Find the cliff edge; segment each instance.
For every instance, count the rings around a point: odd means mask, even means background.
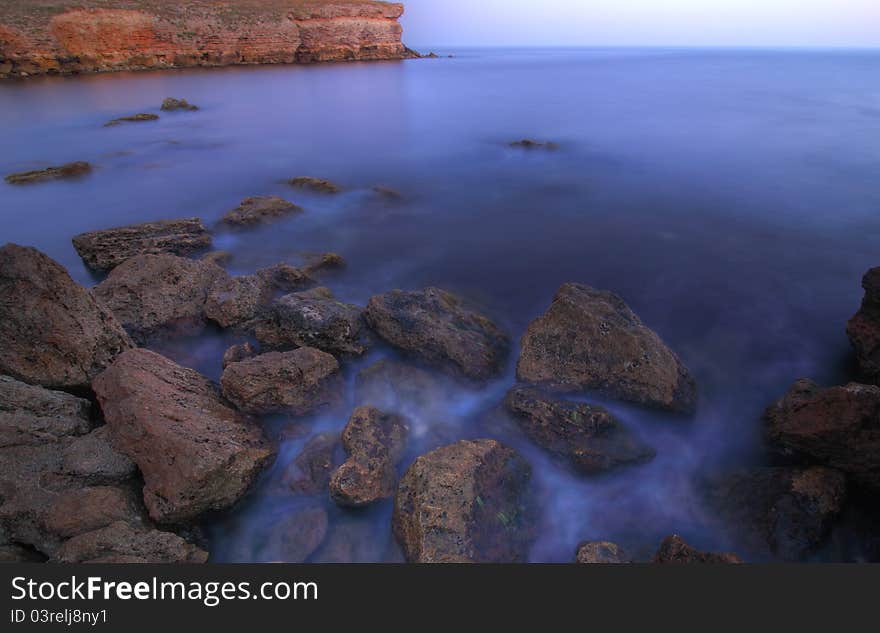
[[[173,0],[7,0],[0,3],[0,78],[38,75],[244,64],[305,63],[328,61],[399,59],[417,56],[401,42],[402,28],[398,21],[404,10],[403,4],[365,0],[190,0],[184,3]]]

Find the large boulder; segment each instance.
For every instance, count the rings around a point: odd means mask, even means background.
[[[677,412],[691,412],[696,406],[696,383],[680,360],[653,331],[646,327],[621,298],[610,292],[598,290],[577,283],[568,283],[561,286],[545,314],[532,321],[521,341],[522,350],[517,366],[517,376],[522,381],[541,385],[560,392],[598,391],[629,402]]]
[[[860,369],[865,378],[874,384],[880,382],[880,267],[869,269],[862,279],[862,283],[865,293],[859,310],[850,320],[847,325],[846,331],[855,352]]]
[[[664,539],[651,562],[657,564],[734,564],[744,562],[735,553],[720,553],[700,551],[688,544],[684,539],[677,535],[672,535]]]
[[[226,227],[239,229],[252,227],[268,223],[303,211],[303,209],[295,204],[277,196],[256,196],[246,198],[234,209],[226,213],[220,220],[220,224]]]
[[[209,294],[215,283],[228,279],[227,272],[209,261],[194,260],[167,254],[155,255],[141,255],[129,258],[112,270],[106,279],[93,289],[95,296],[108,307],[131,335],[140,342],[148,341],[153,335],[171,330],[183,332],[198,331],[204,324],[204,307]]]
[[[271,352],[228,365],[222,374],[221,383],[224,396],[243,412],[259,415],[278,412],[286,412],[299,416],[306,415],[320,408],[337,404],[342,396],[343,385],[339,364],[333,356],[313,348],[303,347],[289,352]]]
[[[587,474],[601,473],[620,466],[645,462],[653,458],[656,452],[638,439],[619,422],[611,413],[599,406],[551,398],[537,389],[517,385],[509,391],[505,398],[505,405],[518,425],[531,440],[554,455],[564,459],[576,469]]]
[[[288,294],[275,301],[255,326],[255,336],[263,347],[269,349],[290,349],[298,347],[313,347],[333,354],[360,355],[368,349],[370,342],[362,315],[362,308],[336,300],[327,288],[316,289]]]
[[[385,413],[373,407],[358,407],[352,414],[342,434],[342,443],[349,457],[333,474],[329,482],[330,496],[338,505],[350,507],[362,507],[394,495],[397,482],[396,466],[402,455],[409,429],[405,420],[398,415]]]
[[[174,534],[146,527],[134,526],[125,522],[119,521],[99,529],[81,534],[67,541],[58,551],[53,560],[62,563],[202,563],[207,561],[208,553]]]
[[[877,489],[880,483],[880,387],[854,383],[825,389],[808,379],[796,382],[782,398],[767,409],[764,415],[765,430],[770,444],[784,454],[798,456],[842,471],[858,483]]]
[[[72,241],[75,248],[82,259],[91,269],[99,271],[109,271],[130,257],[147,254],[170,254],[184,256],[212,247],[212,237],[199,218],[186,218],[152,222],[85,233],[75,236]]]
[[[633,562],[629,555],[619,546],[613,542],[603,541],[587,541],[579,544],[576,555],[576,562],[582,564],[627,564]]]
[[[63,389],[86,389],[92,378],[109,365],[117,355],[134,345],[110,310],[102,305],[85,289],[75,283],[61,266],[35,249],[8,243],[0,249],[0,368],[0,372],[28,383]]]
[[[509,339],[490,319],[465,307],[461,299],[450,293],[436,288],[427,288],[420,291],[408,292],[397,290],[371,297],[365,312],[365,317],[370,327],[386,342],[427,363],[449,369],[468,378],[482,381],[495,377],[501,372],[509,350]]]
[[[272,456],[272,451],[264,439],[260,429],[225,404],[213,384],[201,375],[148,350],[136,349],[122,354],[112,366],[94,380],[93,387],[110,430],[113,445],[137,464],[144,478],[144,501],[152,519],[160,523],[180,523],[194,520],[204,512],[228,508],[244,495],[259,472]]]
[[[91,430],[89,401],[74,396],[64,392],[51,391],[41,387],[26,384],[7,376],[0,376],[0,447],[23,445],[39,445],[69,436],[86,434]]]
[[[212,286],[204,304],[204,312],[206,317],[224,328],[240,326],[252,327],[251,322],[269,306],[278,294],[306,287],[313,283],[312,278],[302,270],[284,263],[260,270],[253,274],[234,277],[221,277]]]
[[[806,469],[780,468],[761,468],[728,476],[710,487],[708,500],[714,515],[742,546],[744,551],[760,558],[772,557],[788,561],[799,561],[817,549],[827,537],[832,522],[841,509],[845,498],[845,478],[842,473],[825,467],[811,467]]]
[[[527,462],[513,450],[493,440],[465,440],[440,448],[420,457],[409,468],[399,483],[393,518],[393,531],[409,562],[518,562],[526,560],[533,535],[531,503],[529,497],[530,468]]]

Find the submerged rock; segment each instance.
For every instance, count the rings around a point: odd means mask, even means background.
[[[221,378],[223,395],[243,412],[258,415],[279,412],[285,412],[299,416],[307,415],[320,408],[337,404],[341,399],[344,386],[339,371],[339,365],[334,356],[313,348],[303,347],[289,352],[270,352],[227,366]]]
[[[366,322],[382,339],[427,363],[450,369],[470,379],[486,380],[499,375],[509,350],[509,339],[490,319],[465,307],[461,299],[450,293],[436,288],[427,288],[420,291],[408,292],[396,290],[370,298],[365,313]]]
[[[262,561],[278,561],[288,563],[303,563],[320,546],[326,536],[328,525],[328,519],[327,512],[318,506],[289,512],[285,516],[274,518],[268,534],[264,539],[259,558]]]
[[[402,455],[409,429],[404,419],[397,415],[385,413],[373,407],[358,407],[352,414],[342,434],[342,443],[349,457],[333,474],[329,482],[330,496],[339,506],[362,507],[394,495],[397,481],[396,466]]]
[[[205,378],[193,370],[182,367],[159,355],[142,348],[122,354],[111,367],[95,379],[93,387],[109,427],[114,446],[137,464],[144,478],[144,501],[152,518],[159,523],[180,523],[190,521],[207,511],[225,509],[242,497],[273,453],[259,429],[223,403],[214,386]]]
[[[73,238],[73,245],[82,259],[91,269],[99,271],[109,271],[130,257],[147,254],[170,254],[184,256],[212,247],[212,237],[199,218],[186,218],[184,219],[166,220],[84,233]]]
[[[511,147],[530,150],[536,149],[553,150],[559,149],[559,145],[554,142],[542,141],[538,141],[531,139],[522,139],[520,140],[514,141],[509,144]]]
[[[210,291],[218,281],[229,279],[224,270],[209,262],[189,259],[167,254],[154,255],[139,255],[126,260],[111,271],[107,278],[93,289],[93,293],[104,305],[108,307],[131,335],[140,342],[148,341],[153,335],[170,331],[190,332],[200,330],[205,324],[204,308]]]
[[[359,404],[371,405],[386,410],[399,410],[403,408],[415,408],[423,411],[436,408],[438,404],[448,404],[453,395],[450,385],[432,373],[414,364],[389,358],[385,358],[361,370],[357,375],[355,381],[355,401]]]
[[[582,564],[627,564],[633,562],[627,553],[618,545],[612,542],[604,541],[589,541],[579,544],[576,555],[576,562]]]
[[[538,390],[518,385],[509,391],[505,399],[506,408],[513,416],[519,426],[531,440],[551,453],[566,460],[576,469],[587,474],[595,474],[625,465],[645,462],[653,458],[656,452],[640,441],[602,407],[550,398]]]
[[[810,380],[803,379],[796,382],[782,398],[765,411],[764,421],[767,438],[773,447],[785,454],[801,457],[839,470],[850,476],[852,480],[875,489],[880,487],[880,387],[854,383],[825,389]]]
[[[341,190],[339,186],[331,181],[324,179],[306,176],[296,177],[289,180],[288,184],[297,188],[308,189],[315,192],[331,194],[340,192]]]
[[[323,433],[315,436],[307,442],[300,453],[291,463],[285,471],[282,480],[294,493],[306,495],[326,494],[328,489],[331,475],[335,467],[334,457],[340,444],[340,438],[338,434],[332,433]]]
[[[241,344],[230,346],[224,353],[222,360],[222,366],[224,369],[230,364],[248,359],[258,355],[258,351],[249,341]]]
[[[298,347],[312,347],[335,354],[354,355],[364,354],[371,342],[363,319],[363,308],[337,301],[328,288],[318,288],[312,290],[285,295],[274,302],[263,317],[257,321],[254,332],[261,345],[269,349],[288,349]]]
[[[140,113],[134,115],[117,118],[107,122],[103,127],[109,127],[116,126],[123,123],[130,122],[145,122],[158,120],[160,118],[158,115],[149,113]]]
[[[694,548],[677,535],[672,535],[664,539],[651,562],[657,564],[734,564],[743,562],[735,553],[723,553],[703,552]]]
[[[862,278],[862,285],[865,291],[860,309],[848,322],[846,331],[854,350],[862,374],[872,383],[880,383],[880,267],[870,269]]]
[[[10,174],[5,177],[5,181],[10,184],[28,184],[35,183],[47,180],[77,178],[92,172],[92,165],[85,161],[77,161],[58,166],[53,166],[38,170],[27,171]]]
[[[82,534],[67,541],[59,550],[54,558],[54,562],[69,563],[206,563],[208,556],[206,552],[174,534],[153,529],[136,527],[120,521],[103,528]]]
[[[179,99],[170,97],[163,100],[161,107],[161,111],[175,111],[179,110],[192,111],[200,110],[198,106],[191,104],[185,99]]]
[[[113,361],[119,353],[135,345],[111,312],[85,289],[75,283],[61,266],[35,249],[8,244],[0,248],[0,366],[0,372],[28,383],[63,389],[86,389],[92,379]]]
[[[471,441],[465,440],[435,450],[416,459],[400,481],[396,498],[393,520],[394,533],[409,562],[520,562],[526,560],[533,535],[529,494],[530,466],[515,451],[493,440],[484,439]]]
[[[220,221],[221,225],[234,228],[246,228],[268,223],[283,217],[302,212],[302,208],[293,203],[276,196],[256,196],[246,198],[234,209],[225,214]]]
[[[378,185],[372,187],[372,191],[387,201],[398,201],[403,198],[402,194],[397,190],[386,186]]]
[[[694,380],[679,359],[652,330],[646,327],[621,298],[607,291],[600,291],[580,284],[568,283],[561,286],[545,314],[531,322],[521,341],[522,350],[517,366],[517,375],[520,380],[563,392],[598,391],[626,401],[677,412],[692,412],[696,405],[696,389]]]

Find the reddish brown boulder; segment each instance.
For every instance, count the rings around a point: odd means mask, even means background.
[[[409,430],[405,420],[397,415],[384,413],[373,407],[358,407],[352,414],[342,434],[342,443],[349,457],[333,474],[329,482],[330,496],[338,505],[350,507],[362,507],[394,495],[397,481],[396,466],[401,457]]]
[[[199,218],[187,218],[185,219],[165,220],[84,233],[73,238],[73,245],[88,267],[100,271],[109,271],[130,257],[147,254],[169,254],[184,256],[212,247],[212,237]]]
[[[140,522],[140,506],[137,498],[130,489],[109,486],[80,488],[58,496],[49,507],[45,520],[46,528],[64,539],[107,526],[117,521],[136,523]]]
[[[428,288],[420,291],[408,292],[397,290],[371,297],[365,312],[367,323],[382,339],[425,362],[452,370],[470,379],[485,380],[498,376],[509,351],[509,338],[488,318],[465,307],[461,299],[445,291],[435,288]]]
[[[281,263],[250,275],[219,278],[211,288],[204,304],[204,313],[207,318],[224,328],[239,326],[252,327],[251,322],[267,308],[278,294],[306,287],[314,282],[303,270]]]
[[[765,429],[770,444],[783,453],[808,459],[844,472],[857,482],[873,488],[880,488],[880,387],[854,383],[825,389],[808,380],[798,380],[780,400],[766,410],[764,417]]]
[[[259,415],[276,412],[286,412],[299,416],[306,415],[322,407],[335,405],[341,399],[343,386],[338,363],[334,357],[317,349],[304,347],[288,352],[271,352],[229,365],[222,374],[221,381],[224,396],[243,412]]]
[[[93,378],[111,363],[121,352],[133,347],[133,343],[113,314],[86,290],[75,283],[61,266],[35,249],[8,244],[0,249],[0,372],[28,383],[63,389],[86,389]]]
[[[205,563],[209,554],[173,533],[135,526],[119,521],[105,527],[79,535],[67,541],[58,551],[53,560],[64,563]]]
[[[529,464],[513,450],[493,440],[484,439],[471,441],[465,440],[435,450],[416,459],[400,481],[396,498],[393,520],[394,533],[409,562],[520,562],[526,560],[533,535],[531,502],[528,493],[530,470]]]
[[[579,544],[576,555],[576,562],[582,564],[627,564],[633,562],[627,553],[620,547],[614,543],[606,541],[589,541]]]
[[[862,284],[865,292],[860,309],[848,322],[846,331],[855,352],[860,369],[867,380],[875,384],[880,382],[880,267],[870,269],[863,277]]]
[[[730,553],[703,552],[694,548],[687,543],[679,535],[672,535],[664,539],[651,562],[657,564],[734,564],[743,562],[736,554]]]
[[[520,380],[563,392],[598,391],[620,399],[657,408],[680,412],[691,412],[696,406],[696,390],[694,380],[679,359],[652,330],[646,327],[621,298],[607,291],[600,291],[581,284],[569,283],[561,286],[547,312],[530,324],[521,341],[522,350],[517,366],[517,375]]]
[[[150,351],[139,349],[122,354],[113,365],[92,383],[109,428],[114,446],[137,464],[144,478],[144,501],[152,518],[159,523],[178,523],[192,520],[207,511],[227,508],[241,498],[272,454],[259,429],[223,403],[214,386],[203,376]]]
[[[326,494],[329,487],[330,477],[337,463],[334,458],[340,442],[340,435],[333,433],[323,433],[315,436],[307,442],[300,453],[291,463],[282,475],[282,480],[294,493],[306,495]]]
[[[551,453],[565,460],[578,470],[587,474],[595,474],[626,465],[646,462],[653,458],[656,452],[640,441],[631,433],[610,413],[602,407],[552,398],[533,388],[517,386],[509,391],[505,399],[505,406],[519,426],[531,440]]]
[[[302,208],[293,203],[276,196],[257,196],[246,198],[234,209],[226,213],[220,220],[221,225],[232,228],[248,228],[268,223],[303,211]]]

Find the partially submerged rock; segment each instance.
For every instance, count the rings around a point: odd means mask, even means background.
[[[449,382],[414,364],[386,357],[361,370],[357,375],[355,381],[355,400],[357,404],[375,406],[384,410],[399,411],[403,409],[416,409],[423,415],[437,408],[437,414],[447,414],[444,408],[454,396]]]
[[[306,561],[312,553],[316,551],[323,541],[326,535],[328,526],[328,519],[327,512],[318,506],[286,512],[284,516],[273,518],[268,535],[264,538],[262,543],[261,554],[258,558],[262,561],[274,561],[289,563],[301,563]]]
[[[732,564],[744,562],[735,553],[719,553],[699,551],[691,546],[678,535],[672,535],[664,539],[651,562],[657,564]]]
[[[358,407],[352,414],[342,434],[342,443],[349,457],[333,474],[329,482],[330,496],[340,506],[361,507],[392,496],[395,491],[397,480],[396,466],[401,457],[409,430],[405,420],[398,415],[385,413],[373,407]]]
[[[54,562],[67,563],[202,563],[207,561],[208,553],[174,534],[153,529],[136,527],[120,521],[103,528],[82,534],[67,541],[59,550],[54,558]]]
[[[313,348],[303,347],[289,352],[270,352],[227,366],[221,378],[223,395],[243,412],[257,415],[280,412],[301,416],[311,413],[320,408],[337,404],[341,400],[343,386],[338,363],[332,355]]]
[[[333,252],[306,255],[303,270],[311,275],[320,273],[326,270],[340,269],[346,266],[346,262],[342,256]]]
[[[375,332],[388,343],[427,363],[449,369],[470,379],[486,380],[497,376],[501,371],[509,350],[509,339],[490,319],[465,307],[461,299],[450,293],[436,288],[427,288],[420,291],[408,292],[397,290],[371,297],[365,312],[366,321]]]
[[[361,355],[367,350],[371,342],[363,318],[363,308],[337,301],[328,288],[318,288],[312,290],[285,295],[274,302],[256,324],[254,332],[257,339],[263,347],[270,349],[289,349],[297,347],[313,347],[330,353],[348,355]]]
[[[5,177],[5,181],[10,184],[29,184],[49,180],[75,178],[83,176],[91,172],[93,167],[87,161],[77,161],[58,166],[53,166],[38,170],[32,170],[10,174]]]
[[[111,367],[95,379],[93,387],[110,430],[114,446],[137,464],[144,478],[144,501],[152,519],[161,523],[179,523],[191,521],[207,511],[225,509],[243,496],[272,453],[259,428],[225,405],[215,387],[205,378],[193,370],[182,367],[159,355],[143,349],[135,349],[122,354]]]
[[[400,201],[404,196],[397,190],[386,186],[378,185],[373,187],[372,186],[372,191],[387,201]]]
[[[0,248],[0,366],[0,372],[28,383],[63,389],[86,389],[92,378],[109,365],[122,351],[133,347],[133,343],[113,314],[85,289],[75,283],[61,266],[35,249],[8,244]]]
[[[633,562],[627,553],[619,546],[613,542],[603,541],[589,541],[579,544],[576,555],[576,562],[582,564],[627,564]]]
[[[553,454],[564,459],[576,469],[587,474],[600,473],[625,465],[645,462],[653,458],[656,452],[639,440],[602,407],[552,398],[533,388],[517,386],[510,390],[505,398],[505,405],[519,426],[532,441]]]
[[[548,150],[555,150],[559,149],[559,145],[557,143],[548,141],[539,141],[527,138],[515,141],[514,141],[509,144],[511,147],[529,150],[539,149]]]
[[[810,380],[803,379],[796,382],[782,398],[765,411],[764,420],[767,437],[773,447],[785,454],[801,457],[842,471],[858,483],[876,489],[880,487],[880,387],[855,383],[825,389]]]
[[[169,97],[163,100],[161,107],[161,111],[176,111],[180,110],[189,111],[195,111],[200,110],[198,106],[191,104],[185,99],[180,99]]]
[[[204,303],[204,313],[207,318],[224,328],[243,326],[255,326],[252,322],[269,306],[278,294],[306,287],[314,283],[311,277],[301,269],[282,263],[259,271],[254,274],[234,277],[227,276],[219,278],[212,286]]]
[[[692,412],[696,405],[696,384],[687,369],[656,333],[645,326],[619,296],[579,284],[567,283],[560,288],[546,313],[532,322],[521,340],[521,353],[517,366],[517,375],[520,380],[562,392],[598,391],[626,401],[677,412]]]
[[[130,257],[147,254],[169,254],[184,256],[212,247],[212,237],[199,218],[184,218],[186,219],[165,220],[84,233],[73,238],[73,244],[79,255],[91,269],[99,271],[109,271]]]
[[[249,342],[245,342],[245,343],[234,345],[228,348],[224,353],[222,360],[222,366],[224,369],[230,364],[252,358],[260,352]]]
[[[315,436],[305,444],[302,450],[286,469],[281,480],[295,493],[305,495],[327,494],[331,475],[336,465],[334,458],[340,443],[340,436],[335,433],[322,433]]]
[[[530,470],[529,464],[513,450],[493,440],[484,439],[471,441],[465,440],[435,450],[416,459],[399,482],[393,519],[394,533],[409,562],[520,562],[526,560],[532,535],[530,499],[528,493]]]
[[[206,252],[201,258],[204,261],[209,262],[221,267],[226,265],[234,258],[231,252],[220,250]]]
[[[305,176],[295,177],[289,180],[288,184],[296,188],[307,189],[315,192],[331,194],[341,191],[340,187],[331,181],[314,177]]]
[[[865,378],[875,384],[880,382],[880,267],[870,269],[863,277],[862,283],[865,293],[859,310],[848,322],[846,331],[855,352],[860,369]]]
[[[110,127],[129,122],[145,122],[158,120],[160,118],[158,115],[150,113],[137,113],[139,114],[121,117],[108,121],[105,125],[105,127]]]
[[[302,212],[302,208],[293,203],[276,196],[256,196],[246,198],[234,209],[225,214],[220,221],[221,225],[233,228],[247,228],[268,223],[290,215]]]

